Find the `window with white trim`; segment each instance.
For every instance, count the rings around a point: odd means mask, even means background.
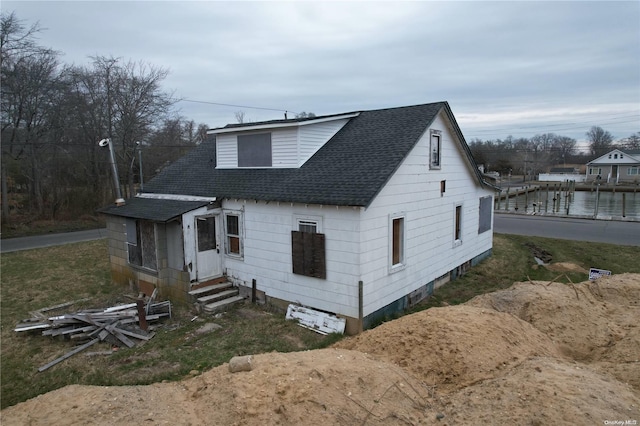
[[[242,231],[242,219],[240,213],[225,213],[225,226],[226,236],[225,253],[230,256],[241,257],[243,256]]]
[[[639,167],[637,166],[632,166],[627,169],[627,174],[630,175],[638,175],[639,173]]]
[[[462,242],[462,205],[455,205],[454,216],[454,245],[460,245]]]
[[[441,131],[437,130],[431,130],[430,132],[429,161],[430,169],[440,169],[441,165],[441,140],[442,136]]]
[[[256,133],[258,134],[240,135],[237,136],[237,149],[238,167],[272,167],[272,148],[271,133]]]
[[[390,259],[390,268],[391,272],[403,268],[405,265],[405,218],[404,214],[398,214],[390,216],[390,247],[389,251]]]
[[[601,175],[602,173],[602,169],[600,168],[594,167],[590,167],[589,170],[589,174],[592,175]]]

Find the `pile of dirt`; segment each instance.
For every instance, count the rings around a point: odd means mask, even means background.
[[[518,283],[506,290],[481,296],[462,306],[430,309],[392,321],[342,342],[329,349],[284,354],[274,353],[254,355],[252,371],[231,373],[226,364],[183,382],[127,387],[68,386],[1,411],[3,425],[26,424],[128,424],[142,422],[153,424],[208,424],[243,425],[285,424],[442,424],[603,424],[607,421],[640,421],[640,323],[640,275],[625,274],[574,285],[535,282]]]

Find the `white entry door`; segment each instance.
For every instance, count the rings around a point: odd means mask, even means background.
[[[219,238],[218,232],[219,228],[219,215],[201,216],[195,218],[196,232],[196,272],[197,280],[200,281],[220,276],[222,272]]]

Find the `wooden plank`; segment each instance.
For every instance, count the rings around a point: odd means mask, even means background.
[[[112,334],[115,337],[129,348],[134,347],[136,344],[122,333],[116,328],[116,325],[110,325],[106,327],[105,326],[105,330]]]
[[[47,329],[51,327],[51,324],[40,323],[36,324],[21,326],[19,323],[14,330],[16,332],[21,332],[33,330],[43,329]]]
[[[123,334],[140,340],[144,340],[147,341],[151,339],[155,334],[155,333],[144,334],[140,333],[133,332],[125,329],[120,328],[116,328],[116,331],[117,330]]]
[[[101,340],[97,338],[85,344],[78,347],[64,355],[39,368],[38,367],[38,372],[42,372],[64,360],[80,352]]]
[[[103,312],[107,313],[112,312],[121,311],[127,309],[136,308],[136,303],[131,303],[133,304],[128,304],[116,306],[108,308],[106,308]]]

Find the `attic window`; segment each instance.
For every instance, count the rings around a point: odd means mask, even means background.
[[[272,150],[271,133],[258,133],[260,134],[240,135],[237,136],[237,145],[238,167],[272,167]]]
[[[431,130],[430,133],[430,147],[429,145],[430,167],[432,169],[440,169],[441,165],[441,131],[437,130]]]
[[[617,159],[618,158],[618,154],[616,154],[618,153],[614,154],[614,159]]]

